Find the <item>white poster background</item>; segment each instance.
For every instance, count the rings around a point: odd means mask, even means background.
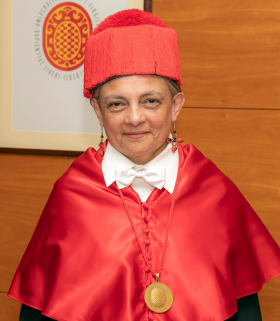
[[[93,110],[88,100],[83,97],[83,65],[74,71],[62,71],[55,68],[46,60],[42,46],[42,31],[44,20],[51,9],[57,5],[67,1],[55,0],[13,0],[13,56],[12,60],[13,66],[13,86],[12,99],[13,121],[13,131],[45,132],[68,133],[100,133],[100,127]],[[128,8],[128,4],[127,0],[73,0],[69,2],[76,3],[83,7],[88,13],[91,18],[93,29],[101,21],[109,15]],[[72,75],[77,73],[81,76],[78,78]],[[56,72],[60,77],[55,78]]]

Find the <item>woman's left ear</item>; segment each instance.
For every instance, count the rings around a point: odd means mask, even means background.
[[[185,98],[184,93],[180,92],[173,97],[172,110],[172,122],[174,122],[176,121],[179,114],[184,104],[185,100]]]

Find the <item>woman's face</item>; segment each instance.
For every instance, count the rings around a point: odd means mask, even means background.
[[[116,78],[106,83],[100,87],[99,98],[100,106],[96,99],[92,97],[91,102],[99,120],[101,126],[104,126],[108,139],[112,146],[134,162],[138,164],[144,164],[148,162],[160,153],[166,146],[166,140],[169,134],[172,122],[175,122],[184,103],[184,97],[183,93],[179,93],[172,98],[166,81],[162,78],[157,76],[143,75],[135,75]]]

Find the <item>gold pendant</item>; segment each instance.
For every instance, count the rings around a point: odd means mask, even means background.
[[[156,282],[149,285],[146,290],[144,295],[144,299],[146,304],[151,311],[158,313],[163,313],[169,310],[172,305],[173,301],[173,295],[171,290],[166,284],[159,282],[158,281],[158,274],[156,274],[156,278],[157,280]]]

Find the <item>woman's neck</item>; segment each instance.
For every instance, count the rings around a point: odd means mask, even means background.
[[[151,153],[146,154],[141,156],[128,155],[122,154],[134,163],[138,165],[144,165],[148,163],[157,156],[167,147],[168,143],[165,141],[159,148]]]

